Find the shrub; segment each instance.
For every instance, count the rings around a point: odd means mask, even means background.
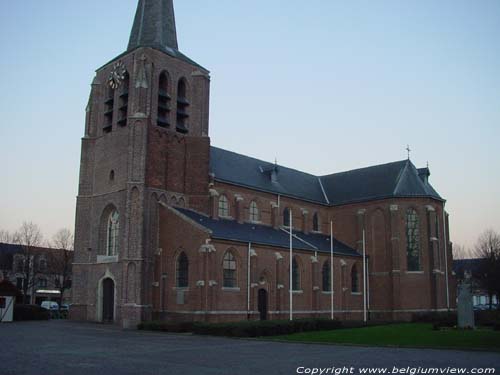
[[[291,333],[322,330],[331,330],[341,328],[342,324],[338,320],[316,319],[298,319],[293,321],[284,320],[268,321],[249,321],[218,323],[200,323],[186,322],[176,323],[157,321],[143,322],[138,325],[138,329],[143,330],[162,331],[176,333],[191,332],[201,335],[207,335],[233,337],[255,337],[281,335],[286,335]]]
[[[171,322],[153,321],[148,322],[139,323],[138,328],[140,330],[144,330],[159,331],[177,333],[185,333],[193,331],[193,322]]]
[[[207,324],[209,323],[196,323],[194,327],[194,333],[202,335],[209,335],[235,337],[255,337],[283,335],[300,332],[337,329],[341,327],[341,323],[335,320],[319,319],[298,319],[293,321],[282,320],[272,321],[248,321],[229,323]]]
[[[14,307],[14,320],[18,321],[37,320],[46,320],[50,319],[50,312],[47,310],[37,305],[32,305],[16,304]]]

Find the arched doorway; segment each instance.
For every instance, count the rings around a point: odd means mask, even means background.
[[[260,314],[260,320],[267,320],[268,310],[268,294],[266,290],[264,289],[259,289],[258,294],[258,310]]]
[[[114,322],[114,300],[115,288],[114,281],[110,278],[105,278],[102,283],[103,292],[102,311],[102,322]]]

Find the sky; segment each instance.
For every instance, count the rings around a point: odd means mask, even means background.
[[[473,246],[479,234],[489,227],[500,232],[500,51],[500,2],[496,0],[411,0],[407,1],[263,0],[176,0],[175,4],[179,49],[211,72],[210,136],[213,145],[269,161],[314,174],[320,175],[405,159],[407,144],[411,149],[411,159],[417,167],[430,166],[432,184],[447,201],[452,242],[468,247]],[[78,1],[56,0],[0,0],[0,158],[2,165],[0,192],[0,229],[14,231],[25,221],[37,222],[48,239],[60,228],[73,228],[77,190],[81,139],[84,129],[85,110],[94,71],[126,49],[138,0],[94,0]]]

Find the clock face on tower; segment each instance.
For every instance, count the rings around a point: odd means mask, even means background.
[[[113,89],[117,89],[125,78],[126,70],[125,66],[124,65],[120,60],[119,62],[115,63],[108,79],[108,83],[111,88]]]

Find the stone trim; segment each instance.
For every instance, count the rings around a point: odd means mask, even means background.
[[[119,261],[118,255],[107,256],[105,255],[97,255],[96,265],[97,264],[101,264],[118,263]]]
[[[222,287],[221,290],[225,292],[239,292],[242,290],[238,287]]]

